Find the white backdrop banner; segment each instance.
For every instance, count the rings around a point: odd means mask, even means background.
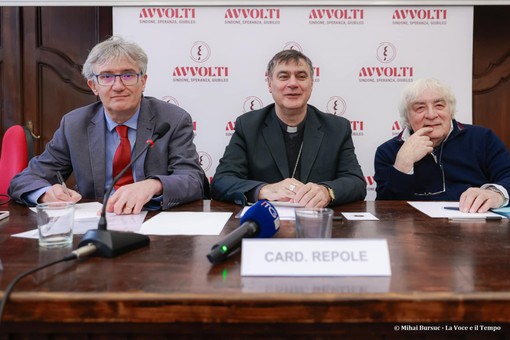
[[[211,179],[233,132],[236,117],[246,112],[263,107],[273,102],[267,88],[266,65],[273,55],[283,49],[299,49],[312,60],[315,70],[315,81],[310,103],[325,112],[345,117],[350,121],[356,152],[367,182],[367,200],[375,199],[375,190],[373,160],[377,146],[399,133],[401,126],[397,106],[401,89],[408,83],[418,78],[435,77],[449,84],[456,94],[458,100],[456,118],[463,123],[471,123],[473,7],[469,6],[440,7],[422,6],[395,7],[391,6],[341,7],[309,6],[253,7],[239,6],[199,6],[195,7],[117,7],[113,9],[113,33],[139,43],[149,56],[148,79],[145,95],[156,97],[180,106],[191,114],[195,127],[195,143],[199,152],[201,165]]]

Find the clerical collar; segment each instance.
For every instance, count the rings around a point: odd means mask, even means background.
[[[278,117],[274,111],[273,111],[276,118],[277,118],[280,125],[282,129],[282,131],[286,132],[290,134],[294,134],[301,131],[303,128],[305,124],[306,120],[306,118],[300,123],[296,126],[290,126],[286,124]]]

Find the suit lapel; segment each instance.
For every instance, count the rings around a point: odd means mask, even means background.
[[[317,118],[316,114],[309,107],[307,115],[303,140],[303,146],[301,162],[301,179],[300,179],[303,183],[307,183],[310,175],[311,170],[316,160],[318,153],[320,147],[323,139],[324,133],[320,131],[321,124]]]
[[[287,178],[290,176],[289,172],[287,159],[283,136],[280,125],[273,113],[269,113],[265,121],[266,126],[262,132],[264,139],[272,157],[275,161],[280,173],[283,178]]]
[[[105,193],[105,162],[106,154],[105,129],[106,131],[105,123],[106,125],[102,106],[101,106],[90,122],[87,129],[89,148],[89,155],[91,167],[91,176],[93,177],[95,197],[103,197]]]
[[[155,129],[155,116],[151,109],[148,101],[142,98],[140,112],[137,125],[137,129],[135,146],[133,155],[138,155],[146,146],[146,141],[151,138]],[[144,166],[147,153],[146,151],[134,164],[135,174],[137,181],[143,180],[146,176]]]

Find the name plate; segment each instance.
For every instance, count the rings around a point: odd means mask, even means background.
[[[243,239],[242,243],[241,266],[241,276],[391,276],[391,269],[387,241],[383,239]]]

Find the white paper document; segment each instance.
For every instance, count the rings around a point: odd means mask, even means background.
[[[377,217],[372,214],[368,212],[342,212],[341,214],[348,220],[379,220]]]
[[[147,211],[143,211],[139,214],[135,215],[117,215],[113,213],[106,213],[107,225],[107,229],[114,231],[139,232],[146,215],[147,215]],[[92,229],[97,229],[99,220],[99,215],[94,217],[82,218],[77,219],[75,217],[73,229],[73,235],[80,235]],[[28,231],[11,235],[15,237],[38,239],[38,229],[34,229]],[[87,212],[82,215],[85,216]]]
[[[295,220],[295,212],[296,206],[278,205],[274,207],[277,210],[279,217],[280,220]],[[239,217],[243,217],[246,212],[252,206],[245,206],[239,215]]]
[[[98,202],[89,202],[85,203],[76,203],[75,206],[75,214],[74,218],[75,220],[92,218],[99,217],[101,209],[102,209],[102,204]],[[37,213],[36,207],[32,207],[29,209],[35,213]]]
[[[458,209],[459,205],[459,202],[444,201],[424,202],[411,202],[411,201],[407,203],[419,210],[430,217],[435,218],[465,219],[484,219],[501,218],[501,216],[497,214],[492,212],[480,213],[466,213],[451,209]]]
[[[219,235],[230,217],[233,214],[229,212],[161,212],[144,223],[143,222],[140,232],[141,234],[152,235]]]

